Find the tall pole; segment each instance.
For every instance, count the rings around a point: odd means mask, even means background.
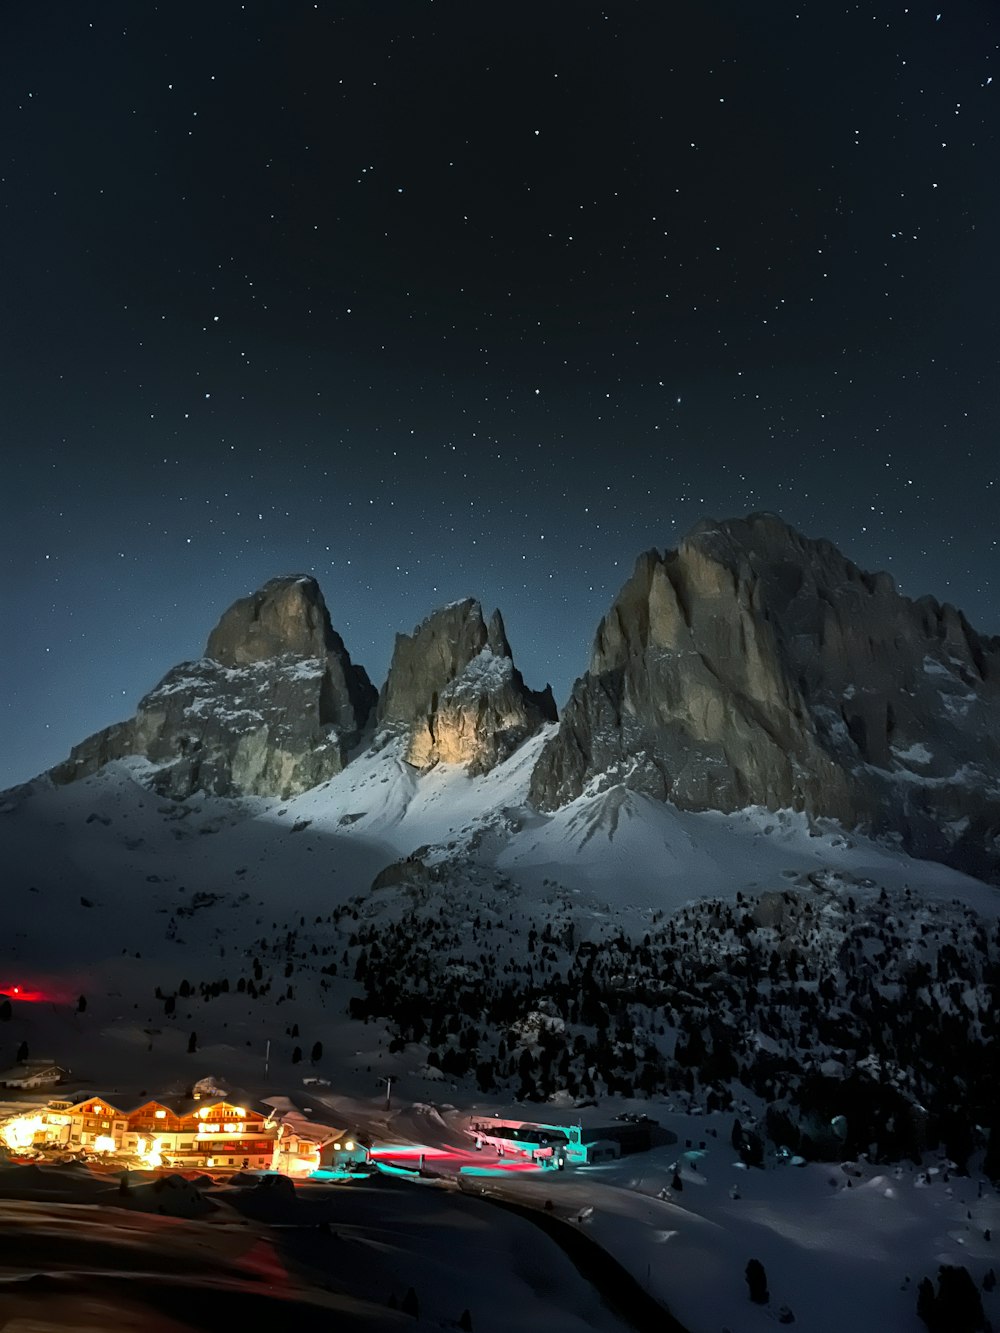
[[[386,1089],[385,1110],[388,1111],[391,1109],[391,1098],[392,1076],[386,1076]]]
[[[270,1047],[271,1043],[269,1038],[266,1041],[266,1046],[264,1068],[264,1080],[266,1081],[268,1077]]]

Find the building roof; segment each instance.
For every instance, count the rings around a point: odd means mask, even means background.
[[[76,1112],[88,1104],[97,1103],[105,1107],[114,1115],[124,1116],[128,1113],[101,1093],[89,1093],[83,1097],[75,1093],[69,1109]]]
[[[70,1071],[50,1060],[35,1060],[24,1062],[6,1070],[0,1072],[0,1082],[36,1077],[53,1072],[61,1076],[69,1073]]]
[[[145,1095],[123,1099],[123,1107],[130,1116],[145,1107],[156,1106],[167,1110],[177,1117],[197,1115],[204,1110],[221,1105],[243,1108],[251,1114],[266,1117],[271,1114],[271,1107],[253,1096],[236,1091],[231,1091],[224,1096],[197,1098],[185,1095],[164,1094],[157,1096]]]
[[[361,1142],[368,1142],[367,1137],[354,1131],[334,1112],[325,1106],[313,1107],[313,1100],[308,1095],[292,1094],[293,1095],[267,1097],[265,1101],[272,1109],[273,1117],[301,1137],[310,1139],[322,1145],[328,1142],[348,1138]]]
[[[177,1109],[175,1105],[180,1099],[173,1099],[168,1096],[163,1098],[153,1097],[144,1097],[140,1100],[125,1102],[123,1110],[130,1116],[147,1107],[152,1107],[162,1109],[177,1117],[186,1113]]]

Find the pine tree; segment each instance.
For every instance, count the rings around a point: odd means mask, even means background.
[[[313,1046],[310,1058],[313,1065],[317,1064],[321,1060],[323,1052],[322,1041],[316,1041]]]
[[[415,1291],[413,1287],[409,1287],[406,1292],[401,1302],[400,1307],[401,1312],[409,1315],[415,1318],[419,1318],[419,1303]]]
[[[0,1020],[5,1022],[10,1020],[12,1016],[12,1007],[9,999],[5,998],[0,1003]]]
[[[187,1049],[187,1053],[195,1053],[197,1049],[197,1036],[195,1032],[192,1032],[189,1037]]]
[[[745,1277],[748,1285],[750,1299],[753,1303],[763,1305],[769,1303],[769,1294],[765,1269],[759,1261],[753,1258],[748,1261],[745,1271]]]
[[[995,1182],[1000,1179],[1000,1126],[995,1125],[990,1128],[989,1140],[982,1165],[982,1171],[989,1179]]]
[[[918,1285],[916,1313],[918,1318],[933,1332],[937,1327],[936,1299],[932,1282],[930,1278],[924,1277]]]
[[[302,1058],[302,1049],[297,1045],[293,1050],[291,1060],[293,1064],[298,1064]]]
[[[16,1063],[25,1063],[29,1057],[29,1049],[26,1041],[22,1041],[19,1046],[16,1057]]]
[[[87,1001],[85,996],[81,994],[78,999],[77,1008],[77,1013],[84,1013],[87,1008]]]
[[[981,1296],[967,1268],[960,1266],[943,1265],[939,1270],[938,1289],[935,1312],[939,1328],[945,1333],[975,1333],[983,1327],[985,1319]]]

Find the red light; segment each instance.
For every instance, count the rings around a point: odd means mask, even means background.
[[[12,985],[5,985],[0,981],[0,997],[6,995],[17,1000],[22,1003],[35,1003],[47,1001],[51,1002],[70,1003],[70,997],[62,994],[60,989],[40,989],[32,986]]]

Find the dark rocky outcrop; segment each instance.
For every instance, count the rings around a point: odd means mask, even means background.
[[[485,623],[479,601],[468,598],[437,610],[409,635],[398,634],[388,677],[378,702],[378,725],[408,731],[407,761],[423,769],[439,761],[466,764],[472,773],[486,772],[505,758],[544,723],[556,719],[556,710],[550,687],[540,692],[529,691],[514,663],[499,610]]]
[[[135,718],[106,728],[74,748],[68,760],[51,771],[55,782],[67,782],[91,774],[111,760],[138,754],[157,766],[150,779],[159,790],[181,799],[200,789],[215,795],[293,795],[321,782],[344,767],[347,751],[357,742],[377,699],[364,669],[353,664],[340,636],[334,631],[318,583],[308,576],[273,579],[252,595],[235,602],[209,636],[205,658],[177,666],[139,703]]]
[[[906,850],[996,878],[1000,865],[1000,640],[980,637],[954,607],[900,596],[889,574],[867,574],[828,543],[805,538],[773,515],[753,515],[744,520],[699,523],[676,551],[645,553],[598,629],[588,672],[575,685],[557,734],[546,746],[532,776],[532,800],[551,809],[578,796],[587,787],[621,783],[687,808],[730,810],[751,804],[804,810],[877,833],[897,834]]]

